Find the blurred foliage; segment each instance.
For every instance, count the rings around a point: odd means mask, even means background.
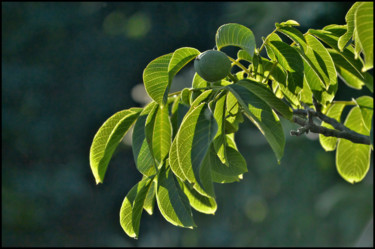
[[[195,47],[201,51],[213,48],[216,29],[224,23],[237,22],[250,28],[258,39],[272,31],[275,23],[291,19],[298,20],[304,33],[308,28],[321,28],[328,24],[345,24],[344,17],[352,2],[220,2],[216,3],[150,2],[107,2],[62,3],[32,2],[25,3],[2,2],[2,246],[353,246],[366,226],[372,231],[373,225],[369,222],[373,215],[373,168],[362,183],[349,185],[339,177],[334,166],[334,153],[326,153],[321,149],[317,140],[287,136],[286,150],[281,165],[277,165],[271,150],[249,121],[244,123],[237,137],[240,151],[246,156],[249,170],[240,183],[217,185],[218,209],[214,217],[194,212],[197,228],[192,230],[175,227],[166,222],[157,211],[152,217],[144,213],[140,230],[141,239],[134,241],[126,236],[119,225],[118,212],[125,194],[142,176],[136,171],[130,145],[123,144],[114,154],[103,185],[96,185],[90,171],[88,154],[93,136],[105,119],[117,111],[140,105],[131,98],[131,89],[142,81],[143,68],[153,59],[183,46]],[[338,99],[352,97],[352,90],[340,84]],[[184,71],[175,80],[191,82],[191,71]],[[364,244],[373,242],[371,231],[364,239]],[[286,132],[295,127],[289,123],[284,124]]]

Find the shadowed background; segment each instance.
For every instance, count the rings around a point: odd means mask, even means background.
[[[28,3],[2,2],[2,246],[355,246],[370,246],[373,242],[373,165],[363,182],[353,185],[344,181],[336,172],[334,152],[324,152],[315,136],[290,137],[289,131],[297,126],[283,120],[286,137],[285,153],[280,165],[260,132],[248,120],[243,123],[236,137],[240,152],[246,157],[249,171],[241,182],[221,185],[215,184],[218,208],[214,216],[193,212],[197,227],[193,230],[175,227],[165,220],[155,206],[154,215],[142,214],[139,240],[129,239],[119,224],[119,211],[123,199],[132,186],[142,178],[135,167],[130,142],[127,137],[116,151],[110,163],[103,184],[96,185],[89,166],[89,149],[94,135],[103,122],[115,112],[144,104],[141,84],[143,70],[151,60],[185,46],[196,48],[202,52],[214,47],[216,29],[223,24],[233,22],[247,26],[253,31],[259,48],[262,38],[274,30],[274,23],[294,19],[302,25],[298,28],[305,33],[309,27],[319,29],[329,24],[344,24],[346,13],[353,3],[335,2],[247,2],[190,3],[174,2],[139,2],[112,3],[96,2],[74,3]],[[174,79],[174,88],[189,87],[194,73],[190,64]],[[344,100],[369,92],[351,90],[340,81],[337,99]]]

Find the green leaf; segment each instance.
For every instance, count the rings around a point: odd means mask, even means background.
[[[297,50],[296,49],[281,41],[270,41],[266,45],[267,51],[271,49],[276,58],[279,64],[287,71],[288,71],[287,75],[288,75],[287,81],[289,85],[288,88],[294,93],[298,93],[302,89],[303,85],[303,62]]]
[[[192,213],[188,199],[181,189],[170,168],[165,169],[165,167],[163,167],[159,174],[157,184],[157,190],[156,197],[158,206],[161,213],[166,220],[174,225],[192,229],[195,225],[196,226],[193,220]]]
[[[338,47],[341,52],[342,52],[350,40],[352,38],[355,24],[354,25],[355,20],[354,22],[355,13],[357,9],[360,4],[360,2],[357,2],[353,4],[353,5],[349,10],[346,15],[345,18],[347,25],[347,29],[346,33],[341,36],[338,41]]]
[[[212,177],[212,181],[219,183],[229,183],[239,181],[244,173],[248,172],[247,167],[246,161],[238,150],[232,146],[228,145],[226,148],[228,160],[228,165],[222,164],[212,147],[210,150],[210,158]]]
[[[288,37],[292,40],[299,46],[301,47],[303,51],[305,51],[307,46],[306,41],[301,31],[293,27],[287,26],[283,26],[285,27],[279,27],[277,30],[277,31],[282,33]]]
[[[176,137],[173,141],[170,149],[169,158],[170,167],[174,174],[182,181],[186,181],[187,179],[181,167],[181,162],[180,164],[179,158],[177,152],[177,140]]]
[[[159,105],[159,107],[156,113],[152,131],[152,150],[155,159],[159,166],[168,155],[171,143],[172,129],[171,122],[170,124],[168,105],[163,106]]]
[[[355,100],[355,101],[360,109],[362,116],[362,120],[364,125],[367,132],[370,132],[371,128],[371,122],[373,114],[373,98],[369,96],[362,96],[356,99]]]
[[[354,65],[350,64],[347,60],[346,61],[342,54],[333,49],[328,49],[329,52],[335,64],[336,69],[341,78],[344,82],[346,84],[350,87],[357,89],[362,89],[363,84],[364,85],[368,86],[371,91],[373,91],[373,78],[371,74],[367,72],[363,73],[359,73],[353,66]]]
[[[293,113],[291,108],[281,100],[276,97],[273,92],[264,85],[247,79],[246,79],[239,81],[235,84],[244,87],[251,92],[268,104],[269,106],[278,112],[285,118],[289,120],[291,120],[293,116]]]
[[[277,29],[279,27],[285,27],[296,26],[300,26],[300,25],[297,21],[293,20],[287,20],[289,21],[283,22],[281,23],[276,25]]]
[[[202,78],[196,73],[195,72],[192,82],[192,88],[203,88],[208,86],[208,82],[206,81]]]
[[[350,183],[354,183],[359,182],[365,177],[368,171],[370,166],[371,150],[371,146],[369,145],[354,143],[348,140],[344,139],[338,139],[337,149],[336,154],[336,166],[339,173],[344,179]],[[359,107],[356,106],[351,109],[345,121],[344,125],[350,129],[354,130],[359,133],[365,135],[369,135],[370,132],[366,129],[362,121],[362,115]]]
[[[214,214],[217,209],[217,204],[214,198],[205,196],[202,195],[193,188],[190,184],[179,181],[180,182],[180,186],[182,186],[183,191],[188,198],[189,201],[191,206],[192,207],[196,210],[202,213],[209,214]]]
[[[231,46],[236,46],[247,52],[252,58],[256,47],[256,43],[255,38],[252,31],[248,28],[242,25],[234,23],[228,23],[230,24],[225,24],[219,27],[216,34],[216,45],[218,50],[220,50],[224,47]]]
[[[174,51],[168,67],[169,74],[171,79],[176,75],[178,71],[179,71],[188,63],[192,60],[198,55],[200,54],[200,51],[194,48],[187,47],[183,47]]]
[[[318,76],[320,76],[323,80],[322,84],[327,90],[330,85],[337,85],[337,75],[335,67],[332,59],[329,53],[325,47],[313,36],[309,34],[305,34],[305,38],[307,42],[307,51],[304,52],[312,64],[311,66]]]
[[[145,198],[144,205],[143,207],[149,215],[152,215],[153,213],[154,208],[156,199],[156,183],[153,181],[152,181]]]
[[[340,122],[340,118],[343,110],[346,105],[343,103],[333,103],[329,108],[327,111],[326,115],[329,117],[333,118],[339,122]],[[328,137],[321,134],[319,134],[319,140],[321,145],[325,151],[333,151],[336,149],[337,139],[336,137]],[[331,125],[325,122],[322,122],[321,126],[327,128],[334,129]]]
[[[351,64],[353,68],[357,71],[360,76],[362,74],[361,70],[363,63],[361,62],[361,58],[356,59],[355,52],[352,46],[346,46],[343,50],[343,52],[340,51],[337,44],[338,44],[339,34],[341,34],[335,31],[338,29],[318,30],[310,29],[309,28],[308,33],[312,34],[316,37],[335,50],[343,56],[347,62]],[[329,26],[325,27],[326,28]]]
[[[204,159],[208,153],[208,149],[216,134],[218,126],[206,103],[203,103],[195,107],[191,107],[192,111],[187,113],[181,124],[180,129],[176,137],[177,155],[180,166],[187,180],[202,194],[209,197],[214,197],[214,192],[209,169],[209,164],[206,163]]]
[[[152,180],[145,178],[138,183],[134,186],[132,188],[128,193],[124,199],[120,211],[120,223],[123,229],[126,233],[129,236],[137,239],[139,234],[140,221],[143,209],[143,205],[148,191],[151,185]]]
[[[151,176],[155,174],[157,165],[155,165],[154,159],[151,151],[147,141],[145,130],[146,121],[151,112],[151,116],[155,109],[159,105],[155,102],[150,102],[152,103],[148,104],[140,114],[134,126],[132,137],[132,147],[133,155],[137,169],[145,176]]]
[[[133,124],[138,117],[143,108],[130,108],[130,109],[121,111],[116,113],[104,122],[95,135],[90,148],[90,166],[93,174],[95,178],[97,184],[102,183],[110,160],[115,150],[129,129]]]
[[[267,35],[266,41],[262,36],[262,39],[265,45],[268,57],[273,61],[275,61],[277,60],[272,48],[269,45],[268,47],[268,42],[273,41],[277,41],[282,42],[282,39],[275,33],[271,33],[268,37]]]
[[[355,13],[355,29],[357,33],[358,42],[359,42],[363,53],[365,58],[364,57],[365,63],[362,69],[362,73],[366,71],[373,68],[373,48],[374,44],[373,35],[373,2],[362,2],[358,7]]]
[[[184,104],[181,103],[180,98],[176,98],[172,106],[171,111],[171,116],[170,118],[172,126],[173,134],[172,138],[173,140],[178,131],[178,129],[181,123],[183,118],[187,112],[189,108]]]
[[[143,80],[145,87],[146,91],[151,98],[160,105],[164,105],[167,101],[167,97],[171,81],[169,74],[169,64],[174,53],[170,53],[159,57],[150,62],[146,67],[143,73]]]
[[[288,101],[293,106],[296,108],[300,106],[300,104],[297,95],[296,95],[287,87],[291,87],[287,85],[287,75],[284,69],[277,63],[275,67],[271,62],[264,58],[262,58],[263,62],[265,75],[267,75],[271,72],[270,78],[271,80],[279,85],[280,89],[284,96]]]
[[[249,54],[249,53],[244,50],[240,49],[237,53],[237,58],[238,60],[242,60],[250,62],[252,62],[252,58]]]
[[[227,163],[226,151],[225,148],[225,120],[226,100],[227,96],[228,95],[224,94],[219,98],[218,98],[215,104],[214,113],[214,117],[218,125],[218,130],[215,137],[214,138],[214,148],[220,159],[224,164]]]
[[[268,105],[268,104],[261,99],[246,88],[239,85],[236,84],[227,86],[227,87],[233,94],[237,99],[245,114],[257,127],[263,134],[273,150],[279,163],[283,155],[285,143],[285,139],[283,130],[279,119],[277,116]]]

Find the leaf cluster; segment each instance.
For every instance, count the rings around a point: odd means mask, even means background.
[[[213,215],[217,209],[214,184],[239,182],[247,171],[246,162],[235,142],[235,135],[245,118],[249,119],[265,137],[279,162],[284,154],[285,138],[280,118],[295,122],[299,119],[305,119],[306,123],[314,122],[311,109],[321,118],[321,127],[349,131],[368,136],[372,130],[373,99],[370,95],[347,101],[336,101],[335,97],[338,87],[338,77],[354,90],[364,86],[373,92],[373,77],[368,71],[373,68],[373,19],[372,14],[373,2],[357,2],[349,11],[346,17],[347,25],[330,25],[318,30],[313,28],[303,34],[296,27],[300,25],[294,20],[276,23],[274,31],[264,39],[262,45],[257,49],[253,32],[243,25],[232,23],[223,25],[217,30],[215,41],[217,50],[222,51],[226,46],[238,47],[237,58],[228,57],[234,66],[240,69],[217,82],[207,82],[196,73],[190,87],[174,93],[169,92],[174,76],[202,52],[194,48],[184,47],[155,59],[148,64],[143,73],[145,88],[152,101],[143,108],[131,108],[114,114],[101,126],[94,138],[90,151],[90,166],[97,183],[102,183],[109,162],[115,149],[129,129],[133,126],[133,153],[136,166],[143,177],[126,195],[120,210],[120,224],[129,237],[138,238],[142,210],[152,215],[156,204],[166,220],[174,225],[187,228],[195,227],[192,210]],[[372,144],[359,144],[343,138],[327,136],[322,133],[319,138],[322,146],[326,151],[336,150],[336,163],[339,174],[350,183],[362,181],[369,168]],[[342,126],[333,127],[331,120],[339,121],[346,105],[351,108]],[[267,57],[261,56],[262,49],[266,50]],[[303,127],[302,132],[309,132],[308,127]],[[288,40],[283,39],[278,35],[283,34]]]

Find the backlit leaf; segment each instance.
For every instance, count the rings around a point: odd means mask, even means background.
[[[371,122],[373,114],[373,98],[369,96],[362,96],[356,99],[355,100],[355,101],[360,109],[362,115],[362,119],[363,123],[364,124],[367,131],[368,132],[370,132],[371,126]]]
[[[202,195],[193,188],[190,184],[186,183],[180,182],[180,186],[181,184],[182,186],[183,191],[188,198],[191,206],[192,207],[196,210],[202,213],[209,214],[214,214],[217,209],[217,204],[214,198],[205,196]]]
[[[145,178],[138,183],[134,186],[132,188],[128,193],[124,199],[120,211],[120,223],[123,229],[127,235],[133,238],[138,238],[139,233],[140,221],[143,209],[143,205],[148,191],[151,185],[151,179]]]
[[[357,33],[358,42],[359,42],[363,53],[365,58],[364,57],[365,62],[364,66],[361,71],[364,72],[372,68],[373,68],[373,48],[374,44],[373,35],[373,2],[362,2],[358,7],[355,13],[355,29]]]
[[[169,74],[169,64],[172,57],[174,53],[170,53],[159,57],[155,59],[148,64],[144,70],[143,75],[143,79],[146,91],[151,98],[156,102],[161,105],[167,102],[167,97],[171,80]]]
[[[226,86],[233,94],[237,99],[244,112],[248,118],[252,121],[263,134],[273,150],[275,154],[279,163],[283,155],[285,143],[285,139],[283,130],[280,121],[276,115],[268,105],[268,104],[261,99],[250,91],[244,87],[236,84]]]
[[[367,72],[363,73],[360,73],[342,56],[342,54],[333,49],[328,49],[329,52],[335,64],[336,69],[341,78],[344,82],[346,84],[350,87],[357,89],[362,89],[363,84],[364,85],[368,86],[371,91],[372,91],[373,83],[373,78],[371,74]]]
[[[340,122],[340,118],[343,110],[346,105],[342,103],[333,103],[329,108],[327,111],[326,115],[329,117],[333,118],[339,122]],[[328,137],[321,134],[319,134],[319,140],[321,145],[325,151],[332,151],[336,149],[337,139],[336,137]],[[325,122],[322,122],[321,126],[324,127],[331,128],[329,129],[334,129],[331,125]]]
[[[272,91],[262,84],[246,79],[239,81],[235,84],[246,88],[248,90],[254,94],[265,102],[272,108],[278,112],[285,118],[291,120],[293,116],[293,113],[290,107],[282,101],[276,97],[275,96]]]
[[[145,176],[150,176],[155,174],[157,165],[155,165],[154,159],[147,140],[145,130],[146,121],[148,116],[153,113],[153,112],[158,105],[156,102],[152,102],[147,105],[141,113],[139,117],[134,126],[132,137],[132,147],[133,155],[137,169]]]
[[[198,50],[194,48],[187,47],[183,47],[174,51],[172,57],[168,66],[168,70],[170,77],[171,80],[177,73],[181,69],[198,55],[200,54],[199,50]]]
[[[343,50],[350,40],[352,38],[355,25],[355,20],[354,22],[355,14],[355,13],[357,9],[360,4],[360,2],[357,2],[353,4],[353,5],[349,10],[346,15],[345,18],[347,25],[347,31],[339,38],[338,43],[338,47],[340,51],[344,51]]]
[[[170,168],[163,167],[160,172],[158,177],[156,197],[158,206],[161,213],[166,220],[174,225],[192,229],[195,225],[196,226],[193,220],[192,213],[188,199],[181,189]]]
[[[248,28],[242,25],[234,23],[228,23],[230,24],[225,24],[219,27],[215,37],[217,49],[220,50],[224,47],[231,46],[236,46],[247,52],[252,58],[256,45],[255,38],[252,31]]]
[[[156,114],[152,132],[152,146],[153,154],[155,159],[158,164],[162,163],[166,156],[168,155],[171,143],[172,129],[171,123],[170,123],[168,106],[160,106],[159,104],[159,108]]]
[[[341,139],[341,137],[338,141],[336,155],[336,163],[337,169],[339,173],[344,179],[350,183],[354,183],[359,182],[365,177],[368,171],[370,166],[371,150],[371,146],[369,145],[354,143],[346,139]],[[365,126],[362,120],[362,115],[359,107],[356,106],[351,109],[345,121],[344,125],[350,129],[354,130],[359,133],[365,135],[369,135],[370,133]]]
[[[90,166],[93,174],[95,178],[97,184],[102,183],[110,160],[115,150],[127,132],[133,124],[138,117],[142,110],[142,108],[130,108],[130,109],[121,111],[116,113],[104,122],[95,135],[92,143],[90,149]]]
[[[187,114],[181,124],[180,129],[176,137],[177,141],[176,141],[178,161],[183,172],[189,182],[195,185],[197,185],[196,190],[204,190],[199,193],[210,197],[214,197],[214,192],[209,169],[209,164],[205,163],[205,158],[208,153],[208,149],[216,134],[218,126],[206,103],[202,103],[191,110]]]

